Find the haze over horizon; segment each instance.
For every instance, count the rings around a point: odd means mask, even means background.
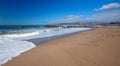
[[[0,25],[31,25],[48,24],[62,23],[79,22],[108,22],[120,20],[120,0],[0,0]]]

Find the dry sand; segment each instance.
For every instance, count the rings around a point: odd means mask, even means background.
[[[29,51],[28,51],[17,57],[2,66],[120,66],[120,28],[96,28],[95,30],[83,32],[78,33],[70,36],[58,38],[58,39],[48,41],[39,45],[35,48]]]

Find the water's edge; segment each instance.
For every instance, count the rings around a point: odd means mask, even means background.
[[[0,66],[6,63],[16,57],[20,55],[20,54],[32,49],[33,48],[37,47],[36,46],[41,44],[50,40],[53,40],[59,38],[68,36],[76,34],[80,32],[82,32],[94,30],[94,28],[89,28],[91,29],[85,30],[72,32],[68,33],[62,34],[57,35],[57,34],[54,36],[43,37],[45,38],[41,37],[43,38],[37,38],[22,40],[23,41],[19,40],[15,40],[9,39],[4,38],[7,39],[5,41],[9,40],[9,43],[7,45],[9,44],[10,46],[9,47],[14,50],[10,50],[6,53],[8,53],[6,56],[2,54],[1,56],[0,54],[0,57],[4,57],[1,59],[0,58],[1,63],[0,61]],[[5,42],[3,40],[3,46]],[[15,53],[10,53],[10,52],[14,52]],[[17,48],[16,49],[16,50],[13,49]],[[14,45],[14,47],[12,46],[13,45]],[[12,43],[12,45],[11,44]]]
[[[40,38],[29,39],[27,40],[26,41],[34,43],[36,45],[38,45],[42,43],[46,42],[50,40],[53,40],[59,38],[68,36],[76,34],[80,32],[82,32],[94,30],[94,28],[90,28],[92,29],[81,31],[79,31],[71,33],[60,35],[48,37]]]

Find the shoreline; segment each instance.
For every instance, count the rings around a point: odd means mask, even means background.
[[[49,37],[39,38],[35,38],[26,40],[26,41],[34,43],[35,45],[39,45],[40,44],[51,40],[58,39],[64,37],[70,36],[75,34],[83,32],[90,31],[94,30],[96,28],[92,28],[88,30],[87,30],[74,32],[65,34],[53,36]]]
[[[120,48],[118,47],[120,47],[119,42],[120,44],[119,38],[120,40],[120,33],[119,35],[120,29],[118,28],[96,28],[96,29],[89,31],[80,32],[73,34],[69,36],[62,37],[47,41],[37,45],[37,47],[32,49],[33,50],[28,51],[17,57],[7,63],[6,63],[1,66],[58,66],[56,65],[61,66],[95,66],[119,66],[120,64],[120,51],[119,53]]]
[[[0,61],[0,65],[4,64],[9,61],[10,61],[14,58],[16,58],[16,57],[21,55],[21,54],[25,52],[25,50],[27,50],[31,48],[31,50],[34,46],[35,48],[38,43],[40,44],[45,42],[48,41],[59,38],[59,37],[66,36],[73,34],[77,32],[87,31],[88,30],[92,30],[92,28],[77,28],[73,30],[73,28],[69,29],[66,29],[58,31],[53,31],[53,34],[52,32],[50,33],[49,33],[38,35],[38,37],[43,36],[40,38],[37,38],[37,35],[36,36],[37,39],[33,39],[35,38],[35,36],[29,38],[30,39],[31,38],[31,40],[26,41],[28,40],[27,39],[25,40],[18,41],[16,40],[17,38],[13,40],[5,38],[7,39],[7,40],[6,44],[5,42],[1,43],[5,45],[2,45],[0,47],[2,46],[4,48],[1,48],[1,51],[2,53],[0,57],[1,58]],[[6,48],[6,50],[2,50],[2,49]],[[45,38],[41,38],[43,37],[47,37]],[[3,38],[2,40],[4,40]],[[10,46],[10,50],[9,48]],[[15,48],[17,49],[14,49]]]

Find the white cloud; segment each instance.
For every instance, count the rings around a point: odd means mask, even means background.
[[[67,20],[69,21],[67,22],[108,22],[120,20],[120,11],[118,10],[113,10],[111,11],[103,12],[95,14],[93,14],[93,15],[88,17],[86,16],[87,17],[79,15],[75,16],[75,15],[65,19],[62,21]]]
[[[75,22],[80,21],[82,16],[83,15],[69,15],[65,17],[64,18],[53,21],[52,22],[62,23]]]
[[[92,14],[94,15],[87,17],[86,15],[86,17],[82,15],[69,15],[61,19],[51,21],[50,24],[51,22],[54,23],[64,23],[77,22],[107,22],[116,21],[120,20],[120,11],[116,10],[112,10],[114,11],[103,12],[96,14]]]
[[[97,14],[95,14],[90,17],[85,18],[87,22],[88,21],[101,22],[107,22],[120,20],[120,11],[115,11],[117,10],[114,11],[104,12]]]
[[[109,9],[118,8],[120,7],[120,3],[110,3],[106,5],[104,5],[101,7],[97,9],[94,10],[105,10]]]
[[[68,22],[71,22],[76,21],[80,19],[80,16],[76,15],[67,15],[69,16],[65,16],[67,17],[61,20],[64,20]]]

